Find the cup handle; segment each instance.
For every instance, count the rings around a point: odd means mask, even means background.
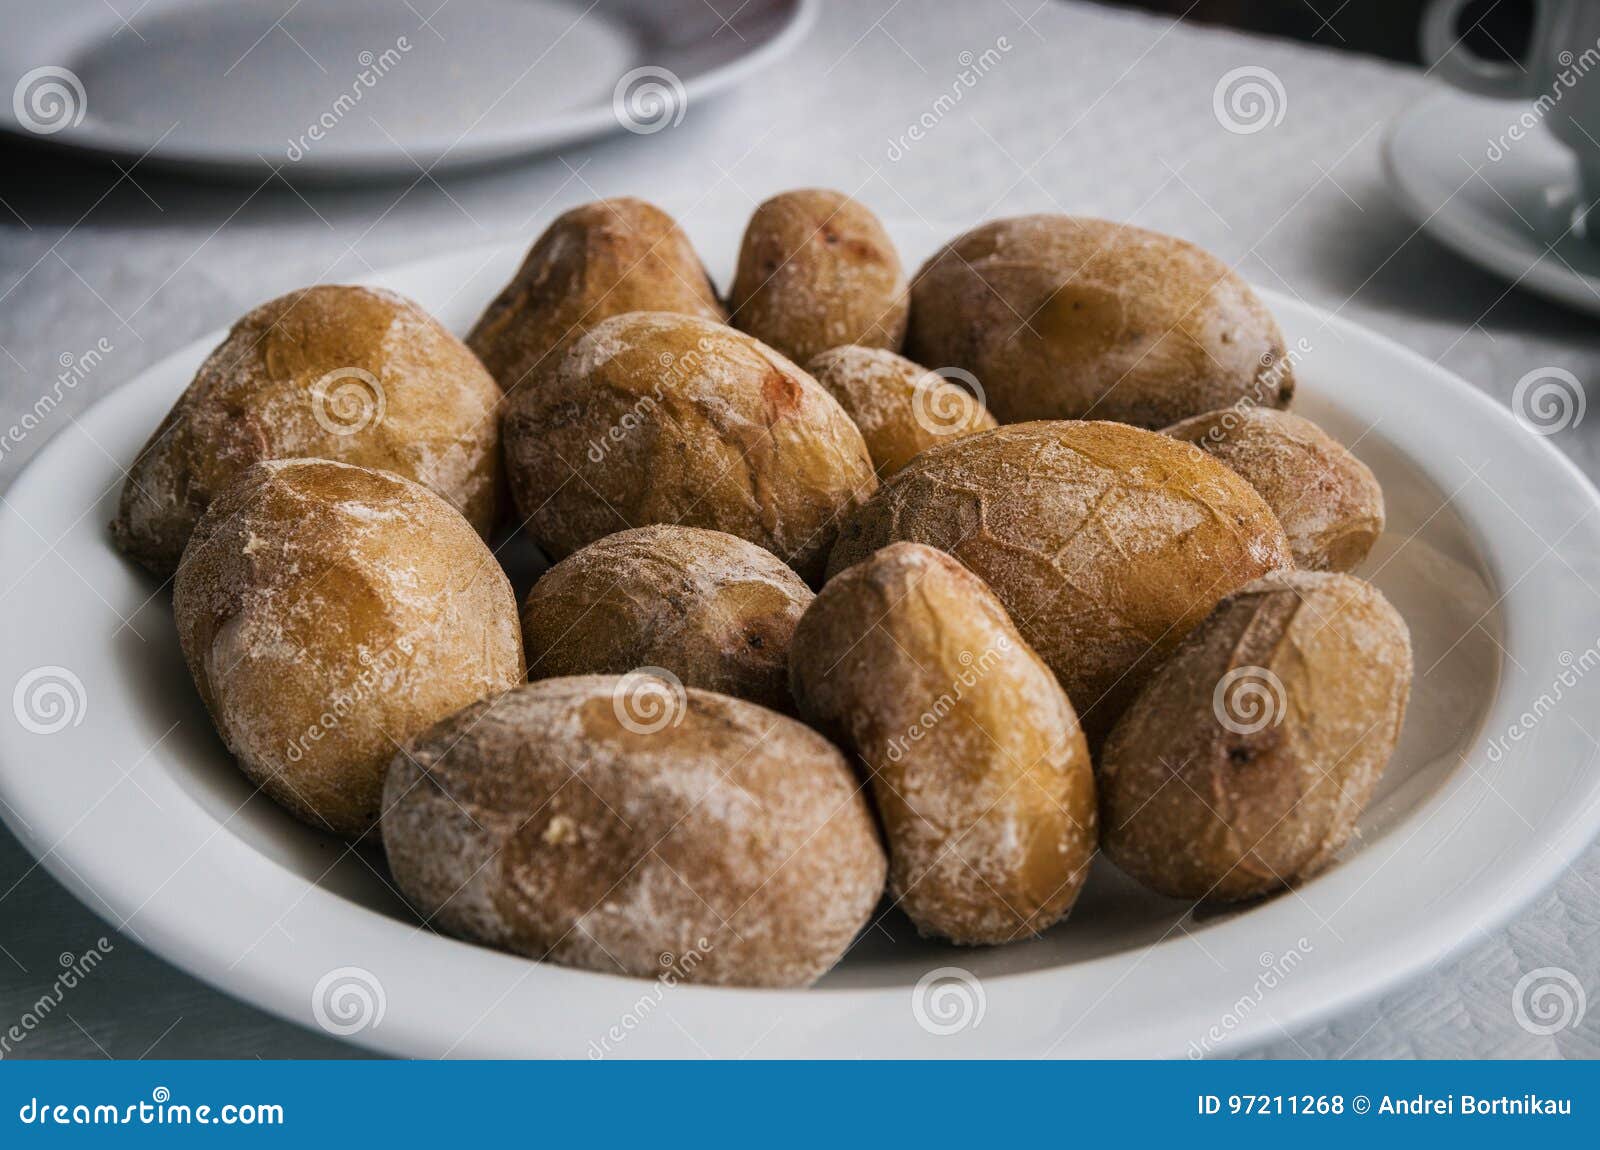
[[[1461,13],[1470,0],[1431,0],[1421,25],[1421,43],[1423,55],[1445,80],[1463,89],[1490,97],[1513,99],[1531,95],[1531,76],[1513,63],[1486,60],[1469,50],[1457,30]]]

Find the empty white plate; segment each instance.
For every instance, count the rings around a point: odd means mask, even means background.
[[[34,141],[158,165],[192,166],[215,172],[259,176],[277,167],[294,179],[402,177],[509,157],[619,128],[647,134],[680,121],[694,102],[752,73],[794,46],[809,26],[817,0],[393,0],[158,0],[120,7],[91,0],[8,0],[0,46],[0,80],[13,98],[0,101],[0,130]]]

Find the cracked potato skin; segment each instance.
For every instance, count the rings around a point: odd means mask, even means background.
[[[904,338],[909,304],[907,281],[894,244],[876,216],[859,202],[839,192],[819,188],[788,191],[765,201],[755,211],[744,234],[730,297],[732,323],[800,364],[831,348],[854,344],[898,351]]]
[[[555,368],[509,398],[503,428],[507,473],[517,506],[535,543],[556,561],[609,533],[662,522],[724,531],[768,549],[814,585],[819,580],[842,518],[877,487],[872,465],[860,432],[835,400],[802,369],[752,337],[721,324],[674,313],[638,312],[608,319],[569,347]]]
[[[723,323],[727,317],[701,262],[684,232],[670,215],[651,204],[630,196],[587,203],[561,214],[535,241],[517,272],[475,324],[466,341],[506,393],[516,390],[553,361],[563,347],[609,317],[640,310],[676,312]]]
[[[1219,599],[1253,579],[1292,564],[1287,540],[1265,502],[1243,479],[1216,461],[1158,433],[1109,422],[1045,421],[1010,425],[930,448],[889,480],[850,518],[829,561],[834,575],[894,541],[921,542],[949,552],[985,581],[1006,607],[1022,636],[1056,673],[1094,748],[1148,675]]]
[[[1302,882],[1326,868],[1350,838],[1399,740],[1412,674],[1409,634],[1403,619],[1375,587],[1345,574],[1296,571],[1268,576],[1224,600],[1153,676],[1113,730],[1098,761],[1103,847],[1117,865],[1146,886],[1172,897],[1221,902],[1247,899]]]
[[[830,733],[865,762],[889,847],[891,892],[921,932],[965,944],[999,944],[1039,934],[1067,914],[1083,886],[1096,845],[1095,787],[1088,748],[1071,705],[1051,671],[1018,634],[998,599],[978,578],[946,553],[920,544],[896,543],[831,579],[802,618],[791,651],[791,680],[802,715]]]
[[[1250,288],[1222,262],[1186,241],[1140,228],[1096,219],[1046,214],[991,221],[955,238],[925,264],[914,278],[906,355],[932,367],[957,366],[974,373],[984,387],[989,408],[1001,424],[1042,419],[1101,419],[1156,428],[1242,400],[1269,407],[1287,407],[1294,388],[1282,336],[1272,316]]]
[[[682,981],[735,986],[804,987],[827,973],[866,924],[883,891],[886,861],[866,798],[840,752],[805,725],[742,700],[688,687],[669,716],[657,711],[630,719],[629,677],[581,676],[532,682],[445,719],[394,758],[387,778],[381,834],[394,879],[415,909],[445,931],[523,955],[602,972],[652,978],[672,969]]]
[[[788,685],[788,652],[796,624],[814,596],[793,570],[761,547],[722,532],[667,525],[656,525],[606,536],[550,568],[532,588],[521,612],[524,642],[532,679],[584,674],[621,674],[641,666],[662,667],[687,685],[739,697],[784,713],[793,710]]]
[[[1288,536],[1297,567],[1310,570],[1351,571],[1364,560],[1386,526],[1383,492],[1369,468],[1313,422],[1292,413],[1262,408],[1241,408],[1201,414],[1167,428],[1163,433],[1198,447],[1247,479],[1274,511]]]

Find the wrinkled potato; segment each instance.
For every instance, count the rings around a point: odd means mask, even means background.
[[[1020,636],[1000,603],[984,583],[946,553],[919,544],[896,543],[843,572],[826,585],[801,620],[791,652],[791,677],[800,711],[864,760],[889,846],[891,893],[921,931],[969,944],[998,944],[1041,932],[1066,914],[1082,887],[1096,844],[1094,783],[1087,745],[1070,703],[1052,673]]]
[[[670,215],[643,200],[624,197],[588,203],[563,213],[538,237],[515,276],[483,313],[466,340],[506,393],[517,389],[554,359],[562,347],[609,317],[640,310],[675,312],[720,322],[727,316],[691,243]]]
[[[387,779],[381,835],[398,888],[423,916],[444,930],[525,955],[592,970],[701,983],[782,987],[807,986],[834,965],[866,923],[883,891],[886,862],[870,809],[841,753],[805,725],[744,701],[644,676],[582,676],[530,683],[446,719],[394,758]]]
[[[1409,635],[1404,621],[1376,588],[1349,575],[1293,571],[1254,582],[1219,604],[1154,675],[1111,733],[1098,763],[1104,848],[1117,864],[1140,882],[1167,895],[1192,900],[1238,901],[1304,881],[1326,868],[1349,839],[1399,739],[1412,675]]]
[[[1043,419],[1103,419],[1156,428],[1242,400],[1261,406],[1286,407],[1294,390],[1292,372],[1276,322],[1250,288],[1222,262],[1183,240],[1124,224],[1062,215],[1035,215],[989,222],[953,240],[928,261],[914,278],[906,355],[933,368],[957,366],[976,374],[986,392],[989,409],[1001,423]]]
[[[1284,527],[1297,566],[1311,570],[1348,571],[1360,565],[1384,530],[1385,514],[1382,490],[1369,468],[1314,423],[1291,413],[1268,409],[1242,408],[1200,414],[1166,429],[1166,434],[1196,446],[1241,475],[1260,493]]]
[[[813,597],[809,588],[792,570],[763,548],[723,532],[658,524],[607,536],[574,553],[544,573],[526,600],[522,615],[524,643],[533,679],[582,674],[623,673],[645,665],[665,669],[684,684],[739,697],[782,712],[792,710],[788,686],[788,651],[796,623]]]
[[[111,531],[118,548],[161,577],[174,572],[193,528],[212,499],[248,467],[264,460],[314,457],[390,471],[422,483],[456,506],[482,535],[494,526],[500,477],[498,434],[498,387],[463,343],[414,303],[391,292],[367,287],[322,285],[274,299],[243,316],[209,357],[133,463]]]
[[[880,478],[893,474],[920,452],[944,440],[996,427],[996,422],[973,395],[963,387],[888,350],[851,345],[824,352],[808,361],[807,370],[834,396],[861,431]]]
[[[819,579],[842,517],[877,486],[862,434],[832,397],[794,364],[753,338],[724,325],[678,314],[639,312],[608,319],[569,347],[556,365],[509,398],[503,429],[510,488],[534,541],[551,557],[559,560],[598,538],[626,528],[665,523],[724,531],[768,549],[813,583]]]
[[[914,459],[850,517],[829,560],[833,575],[895,540],[926,543],[951,553],[987,583],[1008,610],[1024,638],[1054,671],[1076,709],[1092,746],[1097,744],[1150,671],[1222,597],[1260,575],[1291,564],[1287,539],[1265,502],[1243,479],[1214,460],[1159,434],[1117,423],[1050,421],[1005,426],[936,446]]]
[[[289,460],[255,464],[215,499],[196,527],[175,578],[173,607],[184,657],[215,725],[245,774],[270,797],[309,825],[354,839],[364,835],[377,821],[384,771],[398,744],[466,705],[522,681],[524,667],[514,594],[492,554],[464,518],[427,489],[392,473],[320,460]]]
[[[730,297],[732,323],[800,364],[830,348],[854,344],[898,351],[905,333],[909,288],[894,244],[874,214],[862,204],[836,191],[808,189],[785,192],[760,204],[745,231]]]

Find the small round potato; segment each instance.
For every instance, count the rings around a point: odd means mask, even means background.
[[[1159,434],[1117,423],[1050,421],[1005,426],[933,447],[912,460],[850,518],[829,561],[832,575],[894,541],[922,542],[949,552],[985,581],[1004,604],[1022,635],[1056,673],[1095,747],[1151,670],[1222,597],[1251,580],[1291,562],[1287,541],[1269,508],[1242,478],[1208,457]]]
[[[173,573],[192,530],[211,500],[251,464],[267,460],[314,457],[390,471],[420,482],[450,502],[485,536],[495,524],[500,481],[498,412],[499,388],[463,343],[410,300],[385,290],[324,284],[286,295],[260,306],[239,320],[206,361],[133,463],[111,531],[120,549],[159,576]]]
[[[397,745],[449,714],[522,681],[524,667],[514,594],[492,554],[463,518],[429,490],[391,473],[318,460],[289,460],[255,464],[214,500],[197,526],[176,576],[173,609],[186,662],[215,725],[247,776],[277,802],[314,827],[357,839],[376,823],[385,769]]]
[[[807,363],[807,370],[832,394],[859,427],[881,479],[901,469],[913,456],[942,441],[996,427],[996,422],[973,395],[963,387],[888,350],[851,345],[825,351]]]
[[[1066,914],[1082,887],[1096,845],[1094,784],[1088,749],[1070,703],[1052,673],[1020,636],[1000,603],[982,581],[945,553],[919,544],[897,543],[830,580],[800,622],[792,650],[792,682],[802,715],[834,734],[866,764],[890,850],[890,890],[920,931],[968,944],[1003,943],[1041,932]]]
[[[739,697],[785,713],[793,708],[788,689],[788,651],[796,623],[813,597],[809,587],[788,567],[761,547],[722,532],[667,525],[657,525],[605,536],[555,565],[540,578],[525,602],[522,615],[524,641],[532,679],[583,674],[620,674],[642,666],[663,668],[688,685]]]
[[[989,222],[957,238],[928,261],[914,279],[906,355],[931,367],[958,366],[974,373],[986,390],[989,408],[1001,423],[1041,419],[1105,419],[1155,428],[1244,399],[1256,405],[1286,407],[1293,392],[1292,370],[1275,320],[1247,285],[1223,263],[1188,242],[1128,225],[1062,215],[1036,215]]]
[[[800,368],[758,341],[725,325],[669,313],[637,312],[608,319],[569,347],[556,365],[509,398],[503,428],[511,489],[529,532],[544,553],[558,560],[604,535],[632,527],[669,523],[725,531],[770,550],[812,583],[819,580],[842,516],[877,487],[862,435],[836,401]]]
[[[1314,423],[1299,416],[1277,410],[1245,407],[1207,413],[1187,419],[1165,430],[1168,435],[1196,446],[1241,475],[1260,493],[1285,529],[1297,567],[1312,570],[1348,571],[1361,564],[1385,528],[1383,493],[1370,469]]]
[[[730,298],[733,324],[801,364],[827,349],[852,344],[898,350],[904,337],[908,307],[908,285],[893,243],[875,215],[860,203],[836,191],[811,189],[785,192],[762,203],[752,216],[744,236]]]
[[[840,751],[801,723],[740,700],[643,675],[562,677],[528,684],[444,720],[394,759],[386,783],[382,836],[398,888],[423,916],[446,931],[525,955],[598,971],[700,983],[778,987],[805,987],[833,967],[866,923],[883,891],[886,862],[869,806]]]
[[[1189,900],[1239,901],[1304,881],[1327,867],[1351,836],[1399,738],[1412,674],[1409,634],[1403,620],[1377,589],[1349,575],[1294,571],[1265,577],[1223,601],[1154,675],[1114,729],[1098,762],[1103,844],[1115,863],[1157,892]]]
[[[536,239],[515,276],[479,318],[466,341],[506,392],[514,390],[549,364],[563,346],[609,317],[640,310],[676,312],[722,322],[727,316],[691,243],[671,216],[645,201],[626,197],[591,202],[563,213]]]

